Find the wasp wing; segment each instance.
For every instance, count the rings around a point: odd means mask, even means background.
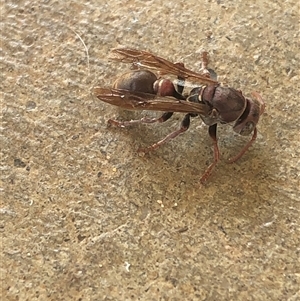
[[[186,68],[182,64],[178,63],[173,63],[167,60],[145,51],[143,51],[127,48],[117,48],[112,50],[113,56],[110,57],[111,60],[120,61],[126,63],[130,63],[136,66],[151,69],[160,72],[164,74],[170,74],[185,78],[186,79],[191,79],[198,82],[202,84],[218,84],[218,82],[208,77],[202,75]]]
[[[207,115],[209,113],[210,107],[204,104],[185,101],[186,100],[180,100],[170,97],[162,97],[151,94],[142,93],[138,92],[131,92],[127,90],[114,89],[95,87],[94,92],[97,98],[107,103],[129,110],[149,110],[156,111],[173,112],[190,113],[194,113],[203,115]]]

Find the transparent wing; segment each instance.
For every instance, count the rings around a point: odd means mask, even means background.
[[[210,107],[204,104],[198,103],[189,102],[184,100],[180,100],[170,97],[161,97],[151,94],[135,92],[134,93],[127,90],[112,89],[96,87],[94,90],[96,97],[102,101],[128,110],[147,110],[158,111],[171,112],[194,113],[203,115],[207,115],[209,113]]]
[[[154,70],[160,72],[164,74],[170,74],[182,77],[186,79],[190,79],[202,84],[218,84],[218,82],[210,78],[195,72],[186,68],[181,64],[171,62],[148,52],[127,48],[117,48],[112,50],[112,56],[110,56],[110,60],[118,61],[126,63],[130,63],[136,66],[142,67]]]

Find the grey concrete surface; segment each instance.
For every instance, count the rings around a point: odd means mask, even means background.
[[[1,186],[1,300],[191,300],[299,300],[300,275],[299,134],[299,1],[221,1],[138,1],[29,1],[1,0]],[[210,55],[212,68],[217,72],[220,81],[249,95],[253,91],[260,91],[266,103],[266,110],[258,126],[258,140],[236,164],[226,164],[226,159],[237,152],[250,138],[235,135],[229,125],[222,125],[218,130],[222,160],[205,186],[199,185],[199,178],[212,159],[212,145],[205,127],[197,117],[192,120],[190,130],[150,155],[138,156],[137,147],[150,145],[177,127],[182,117],[180,113],[162,125],[144,125],[123,129],[107,127],[107,120],[112,117],[122,119],[138,118],[148,112],[125,112],[99,101],[92,93],[94,86],[109,87],[117,75],[128,70],[129,66],[107,61],[110,48],[125,46],[150,51],[173,61],[181,61],[197,72],[201,51],[206,50]]]

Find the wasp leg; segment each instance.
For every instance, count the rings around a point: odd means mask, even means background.
[[[209,126],[209,135],[212,139],[213,140],[214,154],[214,160],[208,167],[202,176],[200,180],[201,183],[204,183],[208,178],[211,174],[214,168],[218,162],[220,158],[220,154],[218,146],[216,132],[217,134],[217,124],[213,124],[215,125]]]
[[[190,123],[190,117],[192,117],[192,115],[187,113],[181,123],[181,125],[179,129],[167,135],[166,137],[150,146],[145,148],[139,148],[138,151],[139,152],[147,153],[156,149],[162,145],[166,143],[172,139],[176,137],[180,134],[188,130]]]
[[[244,154],[254,142],[256,140],[257,136],[257,129],[255,128],[253,132],[252,138],[251,139],[242,149],[237,155],[229,159],[228,158],[228,163],[233,163],[242,157]]]
[[[120,127],[124,127],[129,126],[134,124],[143,123],[153,123],[157,122],[161,123],[166,121],[171,118],[171,117],[173,114],[173,112],[165,112],[158,118],[150,118],[144,117],[140,119],[136,120],[125,121],[121,121],[110,119],[108,120],[108,124]]]
[[[201,64],[200,73],[205,76],[212,79],[217,81],[217,76],[216,72],[212,69],[208,68],[209,60],[208,53],[204,51],[201,56]]]

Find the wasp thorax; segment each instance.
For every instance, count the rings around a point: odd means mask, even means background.
[[[225,123],[230,123],[237,120],[241,116],[244,111],[246,107],[246,102],[244,97],[240,91],[227,87],[218,86],[215,90],[213,97],[210,102],[210,105],[214,108],[219,112],[219,121]]]

